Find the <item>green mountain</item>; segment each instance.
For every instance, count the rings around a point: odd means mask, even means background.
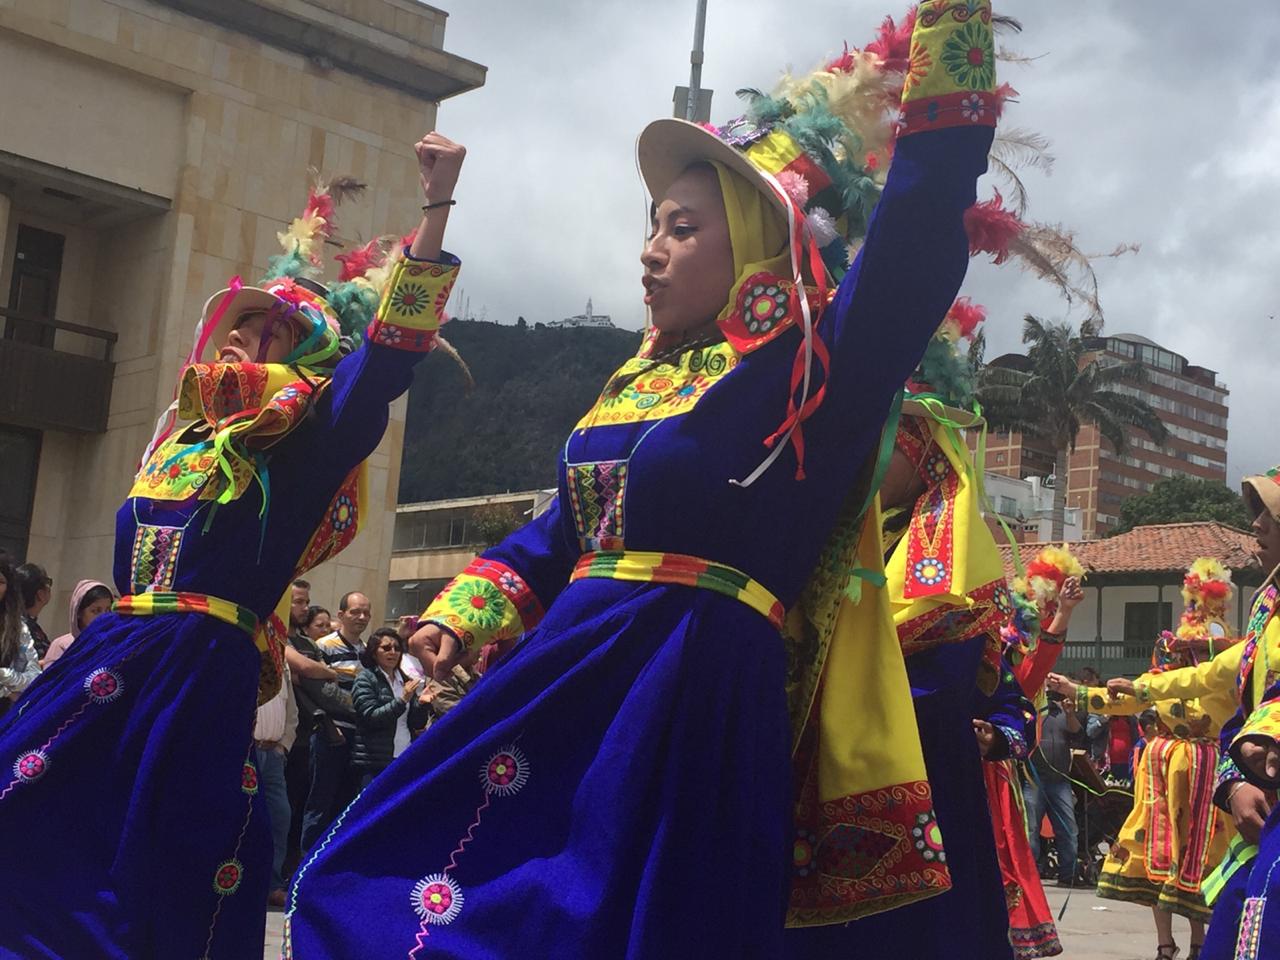
[[[568,433],[594,402],[609,375],[639,348],[638,332],[596,328],[552,329],[454,320],[444,330],[449,341],[468,363],[477,385],[467,393],[463,375],[453,361],[438,350],[418,365],[409,394],[406,431],[398,499],[403,503],[552,487],[556,483],[557,460]]]

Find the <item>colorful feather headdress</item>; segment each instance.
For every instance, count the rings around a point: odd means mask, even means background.
[[[1068,577],[1084,577],[1084,567],[1065,545],[1044,547],[1027,566],[1025,573],[1011,581],[1009,595],[1014,608],[1010,618],[1000,632],[1007,648],[1019,650],[1024,654],[1034,649],[1043,624],[1049,621],[1056,612],[1058,599],[1063,585]]]
[[[266,341],[274,323],[288,323],[295,328],[295,348],[281,361],[311,376],[324,376],[328,368],[344,353],[357,347],[377,308],[391,265],[392,239],[379,238],[353,252],[336,257],[343,266],[337,283],[328,288],[318,281],[323,272],[322,249],[335,233],[337,205],[362,193],[366,185],[346,175],[326,180],[313,172],[313,181],[303,212],[277,234],[283,252],[268,259],[267,275],[257,286],[248,286],[237,276],[206,301],[184,368],[206,361],[210,348],[222,342],[239,317],[248,311],[263,311],[267,317],[261,340]],[[172,433],[178,421],[178,399],[161,416],[140,463],[146,464],[157,447]]]
[[[319,280],[323,273],[322,245],[333,239],[336,231],[336,209],[343,201],[361,196],[367,185],[347,175],[325,180],[313,172],[313,182],[303,212],[276,235],[283,251],[268,260],[266,277],[255,287],[247,287],[237,278],[207,301],[190,362],[198,362],[210,342],[217,343],[244,310],[262,307],[299,328],[296,348],[282,362],[308,368],[321,368],[358,345],[378,305],[381,283],[385,282],[391,243],[380,237],[353,252],[337,257],[343,268],[337,283],[327,288]]]
[[[1197,640],[1211,643],[1228,635],[1225,617],[1227,604],[1233,593],[1229,572],[1223,564],[1213,558],[1197,558],[1187,570],[1181,590],[1184,606],[1176,631],[1162,631],[1153,651],[1152,664],[1153,670],[1164,670],[1197,663],[1199,659],[1193,651],[1184,653],[1175,651],[1172,645],[1175,640]]]

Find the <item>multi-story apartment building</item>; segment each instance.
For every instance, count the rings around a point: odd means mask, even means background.
[[[1089,339],[1084,362],[1097,358],[1101,363],[1140,362],[1147,373],[1147,383],[1117,388],[1142,399],[1154,408],[1170,433],[1167,442],[1159,446],[1138,430],[1128,430],[1126,449],[1118,455],[1091,424],[1086,424],[1077,438],[1076,451],[1070,456],[1066,506],[1079,510],[1085,537],[1101,537],[1115,527],[1122,502],[1127,498],[1147,491],[1162,478],[1184,475],[1225,482],[1229,390],[1214,371],[1194,364],[1144,337],[1129,333]],[[1018,433],[989,435],[986,447],[986,470],[1016,478],[1053,476],[1055,454],[1041,438]],[[1019,355],[1006,355],[993,360],[992,364],[1020,367],[1027,359]]]

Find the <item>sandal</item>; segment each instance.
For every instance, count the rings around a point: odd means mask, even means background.
[[[1170,944],[1159,944],[1157,948],[1157,952],[1155,960],[1175,960],[1179,952],[1179,949],[1175,942]]]

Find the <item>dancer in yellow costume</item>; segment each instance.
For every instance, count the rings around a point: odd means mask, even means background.
[[[1228,633],[1223,616],[1231,591],[1228,571],[1217,560],[1198,559],[1185,576],[1182,593],[1186,606],[1176,633],[1166,632],[1155,642],[1152,671],[1133,683],[1133,694],[1077,686],[1054,674],[1049,686],[1067,695],[1076,695],[1080,712],[1130,716],[1152,707],[1158,714],[1158,734],[1150,740],[1134,772],[1134,807],[1103,867],[1097,890],[1101,897],[1151,905],[1156,928],[1158,960],[1173,960],[1178,949],[1172,935],[1172,913],[1183,915],[1191,922],[1190,960],[1198,958],[1211,912],[1200,886],[1223,859],[1234,831],[1229,818],[1212,804],[1219,756],[1218,733],[1237,707],[1232,689],[1222,684],[1189,694],[1195,678],[1193,654],[1179,651],[1193,645],[1213,646]]]
[[[1214,699],[1226,709],[1228,698],[1240,708],[1223,727],[1220,738],[1221,753],[1214,796],[1214,804],[1230,815],[1237,831],[1219,868],[1205,880],[1202,890],[1213,911],[1200,960],[1232,960],[1237,954],[1238,929],[1249,925],[1243,917],[1251,885],[1264,881],[1271,867],[1258,858],[1258,842],[1277,798],[1262,783],[1249,781],[1228,750],[1257,705],[1261,705],[1280,668],[1280,618],[1275,617],[1280,592],[1280,466],[1263,474],[1244,478],[1241,492],[1254,518],[1252,529],[1257,543],[1256,556],[1262,568],[1272,573],[1254,594],[1242,640],[1197,667],[1141,677],[1134,681],[1115,679],[1107,684],[1112,693],[1162,698],[1171,697]]]

